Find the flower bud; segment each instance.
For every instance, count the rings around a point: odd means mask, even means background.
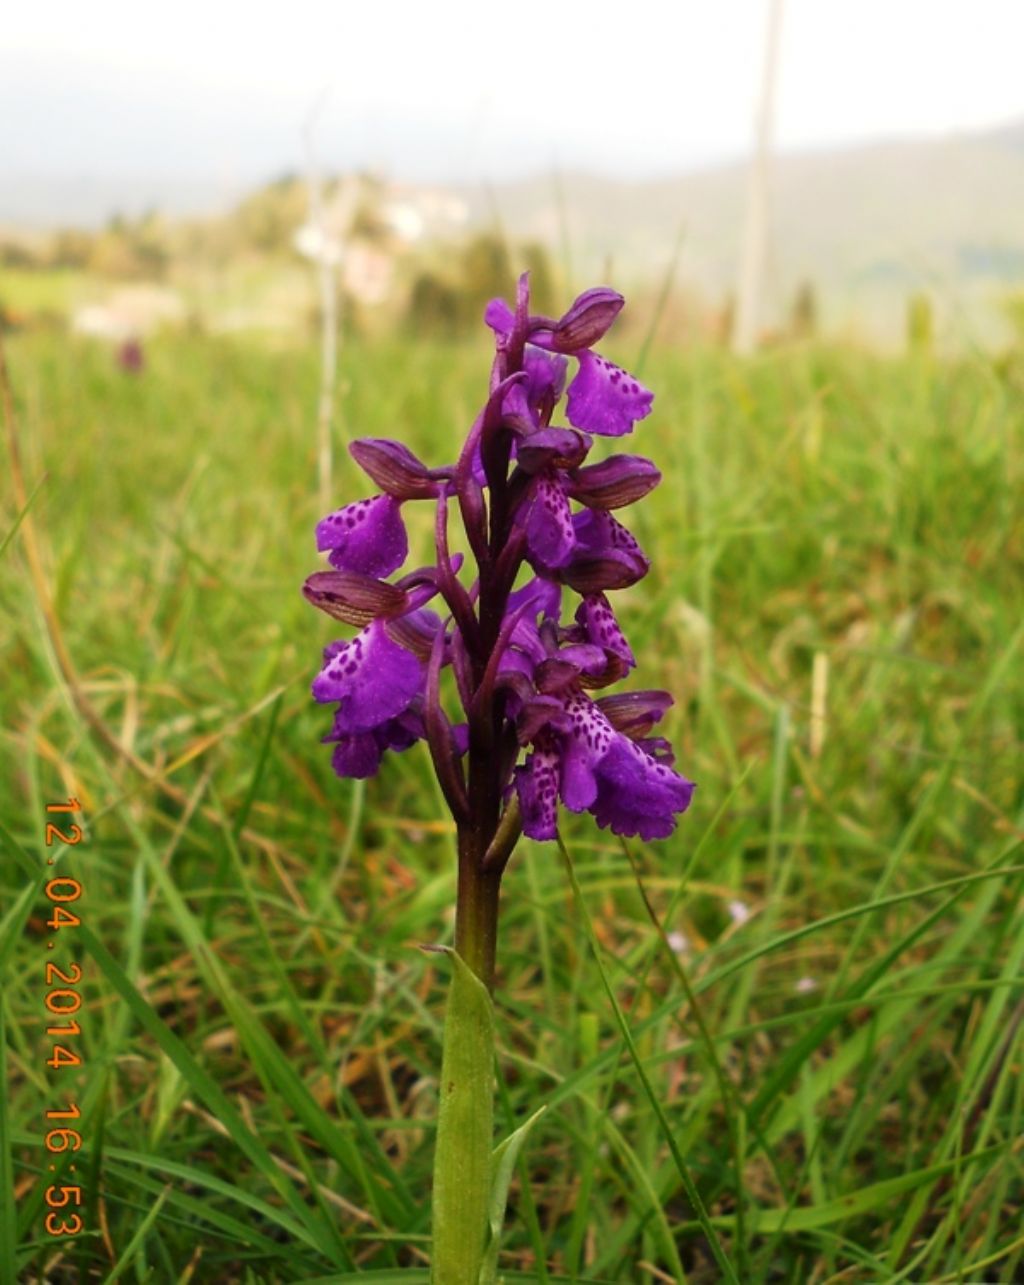
[[[321,571],[308,577],[303,587],[303,594],[312,604],[334,618],[358,626],[363,626],[375,619],[399,614],[406,608],[407,596],[402,590],[375,578],[351,571]]]
[[[434,497],[438,494],[439,484],[436,477],[406,446],[394,440],[369,438],[355,440],[350,446],[350,453],[360,466],[386,494],[401,501]]]
[[[608,287],[596,287],[586,291],[578,297],[570,308],[559,321],[555,323],[546,342],[541,345],[554,352],[573,353],[590,348],[601,340],[612,324],[624,304],[624,299],[619,293]]]
[[[558,579],[583,596],[628,587],[640,580],[650,568],[645,558],[617,550],[611,550],[600,556],[583,555],[558,570]]]
[[[643,457],[623,454],[613,456],[599,463],[574,470],[569,479],[568,489],[571,496],[588,507],[607,510],[623,507],[642,498],[657,486],[661,479],[661,473],[651,461]]]

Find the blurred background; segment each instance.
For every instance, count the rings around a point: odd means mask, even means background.
[[[352,329],[463,328],[522,263],[533,267],[536,290],[603,278],[654,299],[671,280],[663,321],[671,335],[750,345],[812,330],[870,345],[897,347],[916,323],[947,345],[1007,345],[1024,325],[1024,99],[1016,57],[1024,39],[1024,14],[1014,0],[726,0],[718,5],[638,3],[625,14],[585,3],[521,3],[513,14],[459,0],[436,6],[297,2],[271,13],[228,1],[212,7],[186,0],[155,20],[142,6],[103,0],[88,11],[69,4],[11,6],[0,45],[0,307],[7,327],[50,325],[108,337],[185,326],[289,336],[317,312],[319,293],[309,262],[328,259]]]
[[[652,561],[647,578],[614,598],[643,685],[675,696],[663,726],[696,798],[670,839],[625,845],[566,811],[560,824],[582,891],[575,898],[554,845],[522,842],[504,881],[497,992],[501,1135],[546,1103],[514,1183],[502,1262],[512,1281],[721,1282],[668,1141],[683,1158],[740,1282],[1020,1282],[1024,1004],[1021,598],[1024,568],[1024,7],[1016,0],[742,0],[600,3],[119,3],[7,4],[0,29],[0,327],[9,380],[0,385],[0,1079],[0,1282],[339,1282],[370,1268],[424,1282],[445,966],[419,945],[452,940],[454,831],[422,745],[387,757],[375,779],[339,781],[330,770],[329,713],[308,694],[325,644],[345,631],[302,599],[320,516],[372,489],[343,447],[354,436],[398,437],[433,466],[449,462],[484,400],[493,346],[481,309],[529,267],[535,308],[560,314],[581,289],[608,282],[628,301],[600,349],[655,391],[653,412],[621,446],[655,459],[664,483],[624,516]],[[81,922],[48,947],[46,804],[72,797],[86,839],[60,856],[60,872],[82,882]],[[44,959],[82,965],[75,1064],[52,1070],[41,981]],[[45,1230],[47,1168],[77,1162],[82,1194],[82,1234],[56,1238]],[[40,1121],[67,1100],[80,1106],[81,1153],[45,1156]],[[412,567],[433,558],[433,518],[407,504]],[[626,1054],[604,981],[627,1013],[644,1079]]]

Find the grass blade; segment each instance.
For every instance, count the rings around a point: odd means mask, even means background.
[[[677,1145],[674,1134],[638,1053],[634,1039],[610,982],[603,963],[602,954],[570,856],[563,842],[559,839],[558,844],[603,984],[625,1044],[649,1102],[658,1120],[664,1139],[668,1146],[689,1201],[695,1212],[716,1262],[726,1279],[735,1285],[739,1285],[738,1277],[721,1244]]]

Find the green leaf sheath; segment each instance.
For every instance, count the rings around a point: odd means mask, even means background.
[[[509,1189],[519,1154],[528,1134],[546,1108],[541,1107],[495,1149],[492,1157],[489,1205],[489,1223],[486,1249],[479,1275],[479,1285],[497,1285],[498,1257]]]
[[[433,1193],[433,1240],[432,1285],[478,1285],[488,1232],[493,1136],[493,1090],[494,1036],[492,1003],[488,991],[458,954],[449,950],[453,970],[445,1022]]]

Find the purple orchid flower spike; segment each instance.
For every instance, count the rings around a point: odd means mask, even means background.
[[[594,435],[623,436],[650,413],[653,396],[631,375],[595,351],[623,307],[622,295],[605,286],[583,292],[560,318],[531,314],[525,276],[513,305],[494,299],[484,313],[496,339],[488,396],[453,465],[430,469],[400,442],[370,438],[353,443],[352,454],[380,491],[334,512],[317,526],[317,543],[332,567],[308,577],[305,596],[327,614],[359,629],[352,639],[329,644],[312,690],[316,700],[336,706],[328,741],[339,776],[374,776],[387,756],[425,740],[456,824],[460,858],[455,948],[485,984],[493,978],[499,880],[521,832],[538,841],[556,837],[559,807],[590,814],[613,833],[646,840],[668,836],[691,801],[694,786],[674,769],[670,747],[651,730],[672,703],[666,692],[594,695],[623,679],[638,664],[607,595],[645,577],[651,563],[616,512],[643,499],[661,480],[656,465],[641,455],[621,454],[588,464]],[[393,581],[409,553],[401,506],[420,501],[433,505],[437,563]],[[461,561],[449,553],[448,527],[455,512],[477,565],[463,583]],[[462,713],[450,720],[441,698],[444,668],[450,668]],[[566,593],[579,595],[565,623],[560,618]],[[567,364],[577,367],[566,389]]]
[[[452,465],[430,469],[400,442],[368,438],[353,444],[351,453],[379,490],[330,514],[316,527],[317,544],[331,566],[308,577],[303,590],[311,604],[357,632],[326,647],[312,695],[335,709],[326,741],[339,777],[374,777],[388,758],[424,741],[457,832],[458,874],[453,969],[445,1036],[435,1162],[432,1281],[474,1284],[494,1277],[484,1258],[492,1223],[490,1101],[483,1087],[493,1073],[492,1009],[487,991],[493,986],[500,883],[521,834],[540,843],[558,838],[560,809],[587,814],[612,834],[646,841],[669,836],[690,804],[695,786],[676,770],[669,741],[655,733],[673,698],[660,691],[608,692],[638,665],[608,595],[647,576],[651,563],[617,512],[643,499],[661,480],[656,465],[641,455],[623,454],[588,463],[595,436],[622,437],[651,412],[653,397],[633,376],[595,351],[623,307],[622,295],[605,286],[586,291],[558,319],[531,314],[525,275],[511,304],[494,299],[484,313],[496,341],[487,396]],[[410,552],[402,506],[425,501],[432,507],[434,563],[395,579]],[[462,527],[455,545],[471,550],[468,572],[448,541],[453,519]]]

